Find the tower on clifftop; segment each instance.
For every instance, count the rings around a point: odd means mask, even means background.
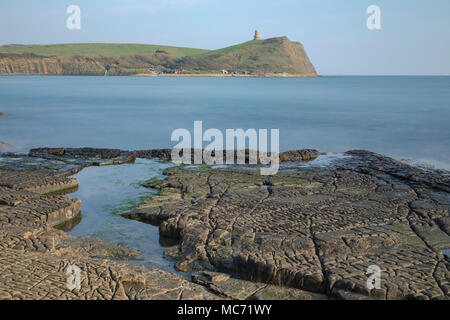
[[[260,40],[261,39],[259,30],[255,30],[254,39],[255,40]]]

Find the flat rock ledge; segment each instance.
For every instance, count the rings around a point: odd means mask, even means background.
[[[136,157],[140,158],[157,159],[171,161],[172,149],[154,149],[148,150],[126,151],[115,149],[78,148],[38,148],[30,150],[29,157],[37,157],[45,159],[58,160],[82,158],[87,160],[86,165],[95,165],[120,164],[133,161]],[[283,162],[308,161],[316,159],[320,154],[317,150],[309,149],[295,150],[284,152],[279,154],[279,161]],[[246,163],[248,163],[250,156],[254,156],[259,164],[259,157],[256,151],[247,149],[242,151]],[[205,152],[202,150],[190,149],[192,163],[194,160],[194,152]],[[226,161],[226,150],[218,153],[224,162]],[[236,152],[233,159],[236,163],[238,152]],[[178,150],[179,155],[183,155],[183,149]],[[96,161],[96,159],[102,159],[102,161]],[[215,153],[213,150],[212,154],[214,157]],[[110,160],[105,162],[105,159]],[[267,154],[270,156],[270,152]]]
[[[264,283],[248,281],[234,278],[227,274],[207,271],[203,271],[201,272],[196,272],[192,274],[192,281],[206,287],[212,291],[226,298],[237,300],[329,300],[328,296],[321,294],[314,293],[292,288],[281,287]]]
[[[159,225],[161,235],[178,239],[179,244],[166,250],[166,256],[177,259],[177,269],[192,272],[192,282],[173,274],[155,269],[149,270],[142,267],[116,261],[136,257],[140,252],[93,238],[75,238],[52,227],[78,217],[82,202],[57,194],[62,191],[77,188],[77,181],[68,176],[86,166],[119,164],[133,162],[136,157],[165,159],[170,153],[166,150],[123,151],[119,150],[82,148],[46,148],[32,150],[28,155],[1,154],[0,166],[0,299],[307,299],[449,299],[450,280],[449,259],[442,251],[450,248],[450,177],[448,172],[415,168],[381,155],[365,151],[350,151],[344,158],[326,167],[305,166],[297,161],[316,159],[320,155],[316,150],[292,151],[280,155],[281,163],[292,162],[287,166],[283,166],[277,175],[266,178],[253,168],[212,169],[207,166],[193,167],[174,167],[166,170],[167,180],[147,182],[148,187],[159,189],[159,194],[124,217]],[[67,286],[67,268],[73,265],[79,266],[81,274],[81,289],[69,290]],[[367,268],[374,265],[381,269],[381,289],[367,289]]]
[[[131,264],[119,263],[115,260],[135,257],[140,254],[138,251],[117,246],[102,240],[93,238],[76,238],[51,227],[76,217],[81,211],[81,200],[51,194],[60,191],[78,186],[77,180],[42,169],[35,169],[29,170],[20,170],[0,169],[0,299],[184,299],[216,299],[220,297],[197,284],[192,283],[174,274],[155,269],[151,270]],[[71,265],[80,268],[80,289],[70,290],[66,283],[70,274],[66,273]]]
[[[257,170],[172,167],[166,171],[167,180],[147,182],[149,187],[159,189],[160,193],[138,209],[123,215],[129,218],[159,225],[161,235],[179,239],[179,245],[166,249],[166,256],[178,259],[177,268],[184,271],[220,272],[248,281],[301,290],[343,299],[371,298],[376,299],[449,299],[450,281],[449,260],[442,251],[450,248],[450,178],[448,172],[415,168],[378,154],[365,151],[351,151],[341,160],[326,168],[302,166],[282,168],[277,175],[268,178],[261,176]],[[369,288],[367,270],[371,266],[378,266],[381,272],[381,288]],[[193,277],[194,281],[206,285],[227,296],[236,297],[232,293],[203,277]],[[238,297],[248,296],[248,291]]]

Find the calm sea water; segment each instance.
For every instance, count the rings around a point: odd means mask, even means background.
[[[126,77],[39,77],[0,76],[0,109],[5,115],[0,117],[0,141],[13,145],[13,151],[22,152],[30,148],[43,146],[104,147],[127,149],[167,148],[173,146],[170,138],[173,130],[179,128],[193,129],[193,120],[202,120],[204,129],[211,128],[280,128],[280,150],[308,148],[337,153],[353,149],[367,149],[402,159],[428,163],[439,168],[450,169],[450,77],[335,77],[295,79],[272,78],[154,78]],[[169,165],[150,160],[138,159],[136,163],[118,166],[85,168],[75,176],[79,181],[79,190],[69,196],[82,199],[82,221],[69,232],[76,236],[94,236],[140,250],[143,254],[136,263],[173,271],[173,262],[163,259],[164,245],[172,245],[160,238],[157,227],[123,218],[120,214],[129,210],[156,192],[142,187],[140,182],[155,177],[161,177],[162,170]]]
[[[327,152],[341,152],[353,149],[366,149],[402,159],[410,159],[432,164],[439,168],[450,169],[450,77],[356,77],[288,78],[188,78],[98,77],[4,76],[0,79],[0,112],[7,114],[0,117],[0,141],[12,144],[17,152],[40,146],[83,146],[133,149],[166,148],[174,145],[170,140],[171,132],[178,127],[193,130],[193,120],[203,120],[203,128],[280,128],[280,150],[312,148]]]
[[[144,202],[157,191],[142,187],[142,182],[151,178],[163,178],[162,171],[171,164],[142,159],[137,159],[135,163],[117,166],[91,167],[85,168],[74,176],[79,182],[79,187],[77,192],[70,194],[71,197],[78,198],[82,200],[82,217],[81,222],[68,232],[73,236],[88,236],[97,237],[113,243],[140,250],[141,254],[134,263],[142,264],[149,268],[157,268],[169,271],[174,271],[174,262],[163,258],[164,247],[176,244],[166,239],[160,239],[158,227],[125,218],[119,215]]]

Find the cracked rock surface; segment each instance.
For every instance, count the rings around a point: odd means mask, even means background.
[[[179,238],[181,244],[166,250],[166,255],[178,259],[177,267],[181,270],[220,271],[247,280],[308,291],[343,298],[369,297],[379,299],[449,299],[450,280],[449,259],[441,251],[450,248],[449,224],[450,198],[450,178],[447,172],[419,169],[380,155],[365,151],[347,152],[348,157],[327,168],[321,168],[290,165],[269,178],[261,176],[258,170],[174,168],[167,169],[168,180],[148,182],[149,187],[160,189],[160,194],[125,217],[160,225],[161,235]],[[368,289],[366,269],[374,264],[381,269],[381,288]]]
[[[179,245],[166,249],[166,256],[177,259],[177,268],[183,271],[193,271],[192,282],[167,272],[119,262],[139,255],[138,251],[118,246],[96,238],[75,238],[52,227],[79,217],[82,202],[57,194],[63,190],[77,188],[78,180],[67,177],[85,166],[119,164],[134,161],[135,157],[164,158],[169,155],[167,150],[126,151],[105,149],[44,148],[32,150],[29,155],[3,155],[0,164],[0,299],[330,299],[449,299],[450,279],[450,261],[442,252],[450,247],[450,177],[448,172],[415,168],[381,155],[365,151],[351,151],[343,158],[328,166],[306,166],[298,160],[313,160],[320,154],[313,150],[283,152],[279,174],[266,178],[252,167],[213,169],[207,166],[170,168],[166,172],[167,180],[147,181],[147,187],[159,189],[160,193],[145,204],[124,216],[141,221],[159,225],[161,235],[179,239]],[[367,268],[374,264],[381,269],[381,289],[367,289]],[[81,289],[69,290],[67,286],[67,268],[73,264],[80,268]]]
[[[249,281],[233,278],[226,274],[221,273],[202,271],[204,272],[197,272],[192,275],[193,282],[200,284],[217,293],[224,297],[236,300],[329,300],[328,296],[321,294],[309,292],[297,289],[278,286],[262,283]]]
[[[53,173],[45,169],[35,169],[29,170],[18,170],[0,169],[0,299],[217,299],[218,297],[202,287],[174,274],[155,269],[149,270],[139,266],[117,262],[116,259],[124,259],[140,255],[138,251],[118,246],[99,239],[91,238],[76,238],[51,227],[78,216],[81,209],[81,201],[50,193],[78,186],[77,181],[59,173]],[[67,282],[70,275],[68,268],[73,265],[80,269],[80,288],[69,289]]]

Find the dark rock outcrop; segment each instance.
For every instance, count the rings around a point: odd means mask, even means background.
[[[122,157],[127,162],[132,162],[136,158],[157,159],[167,161],[171,161],[172,149],[157,149],[130,151],[124,151],[117,149],[91,148],[38,148],[34,149],[31,149],[28,156],[46,159],[56,159],[63,160],[64,158],[69,159],[74,159],[78,158],[83,159],[117,159]],[[320,154],[317,150],[309,149],[303,149],[284,152],[278,155],[280,162],[286,162],[309,161],[316,159]],[[249,159],[252,152],[258,160],[259,164],[259,159],[256,151],[246,149],[244,152],[245,163],[249,163]],[[227,160],[226,151],[218,151],[218,153],[222,155],[223,162]],[[192,164],[194,161],[194,157],[195,149],[190,149]],[[238,152],[234,152],[234,163],[237,163]],[[179,154],[183,155],[183,150],[179,150]],[[212,152],[214,157],[216,153]],[[205,150],[201,150],[202,154]]]
[[[97,239],[74,239],[63,232],[49,227],[75,217],[81,208],[78,200],[48,193],[76,186],[78,182],[66,175],[87,165],[124,163],[134,157],[163,158],[169,156],[170,150],[128,151],[86,148],[43,148],[33,150],[19,161],[16,154],[9,163],[7,153],[0,169],[0,262],[9,272],[0,278],[0,298],[27,299],[35,298],[166,299],[214,299],[220,297],[234,299],[324,299],[331,297],[343,299],[450,299],[450,261],[442,252],[450,248],[450,185],[449,172],[416,168],[378,154],[366,151],[349,151],[347,156],[328,167],[320,167],[287,164],[277,175],[265,177],[250,168],[211,169],[207,166],[172,167],[166,170],[167,180],[149,180],[146,185],[161,191],[146,203],[123,216],[159,225],[160,236],[174,238],[178,244],[165,250],[166,256],[177,260],[177,268],[183,271],[201,271],[191,277],[196,284],[159,270],[148,270],[110,260],[136,255],[136,251],[115,246]],[[81,292],[67,291],[65,268],[74,263],[81,268],[85,281]],[[310,160],[319,154],[316,150],[285,152],[284,161]],[[376,265],[381,269],[381,288],[367,287],[368,267]],[[32,267],[37,276],[19,281]],[[42,281],[43,275],[51,276],[52,282]]]
[[[267,179],[256,172],[236,169],[228,170],[173,168],[166,170],[168,180],[148,182],[148,186],[161,190],[160,194],[141,207],[123,216],[139,220],[160,223],[160,234],[179,239],[179,245],[166,250],[166,255],[178,259],[177,267],[181,270],[216,270],[248,280],[283,286],[346,298],[365,296],[378,299],[448,299],[450,287],[450,263],[441,251],[450,248],[450,238],[448,234],[448,219],[450,212],[449,182],[445,172],[421,170],[380,155],[365,151],[351,151],[346,158],[329,168],[300,167],[283,170]],[[373,265],[381,267],[382,287],[372,289],[367,286],[367,268]]]
[[[280,154],[280,162],[287,162],[306,161],[310,161],[315,159],[321,154],[316,150],[309,149],[306,149],[302,150],[297,150],[284,152]]]
[[[0,299],[29,300],[105,299],[109,300],[164,299],[219,299],[217,295],[211,293],[202,287],[176,275],[156,269],[148,270],[141,266],[117,262],[118,260],[139,256],[139,251],[126,248],[93,238],[76,238],[50,227],[78,216],[81,209],[81,200],[57,195],[46,195],[42,193],[59,191],[77,184],[77,180],[43,169],[21,170],[17,171],[0,168],[0,264],[2,272],[0,279]],[[80,287],[71,289],[67,287],[68,279],[74,268],[78,268],[80,277]]]

